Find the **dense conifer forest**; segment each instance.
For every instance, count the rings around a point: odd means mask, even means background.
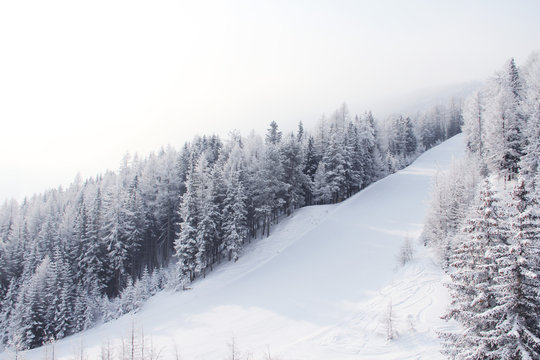
[[[309,205],[340,202],[377,180],[407,165],[423,151],[458,133],[462,122],[460,100],[453,100],[447,105],[440,105],[413,116],[394,115],[384,122],[377,122],[370,112],[353,117],[345,104],[328,117],[322,117],[317,128],[307,131],[300,122],[295,133],[282,134],[276,122],[271,123],[264,137],[251,133],[245,137],[233,130],[226,140],[216,135],[197,137],[179,149],[168,147],[144,157],[125,155],[116,173],[111,171],[86,179],[77,178],[69,187],[51,190],[26,198],[20,203],[14,200],[6,201],[0,209],[0,342],[14,349],[32,348],[89,328],[99,321],[107,321],[137,309],[149,297],[164,288],[184,289],[193,280],[204,276],[219,262],[237,260],[245,244],[270,233],[274,224],[298,208]]]
[[[423,236],[425,243],[438,251],[443,267],[448,274],[448,287],[452,301],[444,318],[454,321],[459,325],[456,331],[441,333],[444,353],[451,359],[540,359],[540,353],[540,216],[539,204],[540,192],[540,55],[535,52],[523,66],[519,68],[512,59],[491,79],[485,87],[466,100],[463,113],[467,155],[464,161],[455,164],[451,172],[438,177],[432,198]]]

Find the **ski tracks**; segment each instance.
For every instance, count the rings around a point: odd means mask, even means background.
[[[433,254],[427,249],[417,246],[415,258],[403,267],[395,270],[394,280],[371,296],[369,300],[360,303],[344,305],[355,309],[353,316],[319,334],[312,339],[333,352],[349,355],[353,358],[372,359],[442,359],[439,349],[438,331],[446,325],[440,318],[444,311],[448,296],[442,283],[443,273],[439,266],[435,264]]]

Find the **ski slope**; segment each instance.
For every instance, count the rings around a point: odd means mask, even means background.
[[[268,353],[277,359],[441,359],[436,332],[447,326],[440,318],[448,301],[448,296],[442,284],[443,274],[430,251],[415,243],[414,260],[402,267],[398,266],[397,255],[405,237],[415,239],[420,235],[432,178],[437,171],[449,168],[452,159],[463,155],[463,139],[460,134],[423,154],[411,166],[381,180],[340,204],[308,207],[299,210],[273,228],[270,237],[255,241],[247,247],[238,262],[223,264],[205,278],[194,282],[191,290],[180,292],[163,291],[150,299],[140,311],[60,341],[55,345],[55,357],[61,359],[80,358],[80,348],[84,348],[84,357],[96,360],[104,342],[119,353],[121,338],[129,339],[131,327],[138,334],[144,330],[146,349],[152,347],[160,359],[201,359],[225,359],[229,357],[232,338],[242,358],[265,359]],[[394,339],[388,341],[385,320],[390,302],[392,306]],[[43,359],[46,351],[50,354],[51,346],[26,352],[25,359]]]

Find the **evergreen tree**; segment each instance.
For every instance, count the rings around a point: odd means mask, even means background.
[[[287,137],[281,146],[281,161],[283,168],[283,178],[282,180],[286,188],[285,201],[285,206],[287,214],[291,214],[295,209],[304,205],[304,190],[308,185],[308,178],[303,172],[303,154],[301,145],[298,143],[293,134],[291,136]]]
[[[311,136],[309,136],[306,147],[305,152],[305,157],[303,171],[307,177],[306,182],[304,186],[305,201],[307,205],[311,205],[313,201],[313,183],[318,164],[321,159],[320,158],[316,151],[314,138]]]
[[[318,204],[329,204],[332,200],[332,190],[326,179],[326,173],[325,164],[322,160],[318,166],[314,177],[313,188],[313,193],[314,201]]]
[[[132,276],[140,276],[141,270],[145,265],[141,264],[141,260],[136,261],[142,257],[141,251],[144,245],[145,213],[143,198],[139,183],[139,176],[137,173],[131,181],[128,186],[123,206],[124,220],[125,222],[124,229],[126,237],[125,241],[130,252],[129,261],[131,266],[127,269]]]
[[[364,117],[359,117],[357,121],[358,125],[359,151],[360,149],[359,159],[361,167],[360,171],[362,178],[361,180],[362,188],[374,182],[379,177],[380,157],[378,150],[375,125],[375,121],[371,112],[367,112]]]
[[[441,334],[444,341],[443,352],[453,358],[458,359],[491,359],[496,348],[490,336],[497,326],[498,322],[494,309],[500,306],[493,280],[498,274],[499,266],[496,260],[502,249],[507,243],[507,232],[502,226],[502,216],[498,201],[487,180],[481,190],[478,206],[468,219],[467,223],[459,237],[458,243],[450,259],[450,276],[452,281],[448,285],[452,299],[450,308],[445,317],[447,319],[454,319],[464,328],[463,332]]]
[[[204,191],[205,194],[202,196],[200,205],[201,213],[200,220],[197,227],[197,245],[196,264],[195,273],[204,273],[205,269],[211,264],[214,247],[219,237],[217,221],[219,217],[219,210],[217,205],[214,201],[213,194],[213,185],[208,176],[205,181],[206,185]]]
[[[236,173],[235,172],[227,189],[226,197],[224,202],[223,217],[223,247],[227,254],[229,262],[231,260],[238,261],[239,251],[247,238],[248,234],[247,221],[246,199],[245,190]]]
[[[486,106],[486,145],[488,165],[491,171],[495,173],[502,172],[506,179],[511,179],[516,175],[519,169],[519,161],[524,152],[525,140],[522,133],[524,123],[520,112],[522,97],[522,88],[521,83],[516,65],[512,59],[507,65],[503,72],[498,75],[489,88],[489,92],[488,102]]]
[[[197,236],[197,231],[200,218],[200,210],[197,195],[198,190],[201,185],[196,173],[192,170],[188,175],[186,186],[186,191],[182,197],[179,213],[181,221],[179,225],[180,229],[175,244],[176,255],[178,259],[177,267],[181,282],[186,279],[193,281],[195,275],[196,263],[196,256],[198,251]]]
[[[304,127],[302,122],[300,121],[298,125],[298,129],[296,137],[297,142],[300,144],[301,144],[304,142],[305,132]]]
[[[346,187],[346,160],[344,154],[344,148],[337,130],[335,128],[331,135],[329,145],[324,154],[322,160],[324,164],[325,176],[325,180],[329,187],[333,202],[335,203],[342,200]]]
[[[405,154],[408,155],[413,155],[416,153],[417,149],[417,141],[412,122],[410,118],[407,116],[404,120],[404,146]]]
[[[347,127],[346,131],[344,134],[344,151],[345,185],[345,196],[348,197],[358,191],[363,185],[362,181],[364,177],[363,170],[363,162],[369,160],[364,157],[366,149],[360,147],[360,141],[357,127],[354,123],[350,122],[346,125]]]
[[[111,187],[107,194],[105,208],[105,219],[103,240],[106,245],[108,261],[111,271],[110,283],[109,288],[110,293],[116,296],[124,286],[128,273],[131,247],[128,241],[128,235],[131,229],[127,220],[127,214],[128,210],[125,205],[125,193],[118,182]],[[99,289],[99,280],[95,274],[90,274],[86,282],[89,283],[88,287],[92,289],[95,287],[92,283],[96,284],[98,294],[101,289]]]
[[[534,176],[539,173],[540,161],[540,68],[540,52],[532,54],[523,68],[524,90],[524,99],[522,103],[521,112],[526,120],[527,124],[523,132],[525,137],[525,154],[522,158],[520,164],[520,174],[524,177],[527,186],[534,186]]]
[[[282,132],[280,131],[279,131],[277,123],[274,121],[272,121],[268,130],[265,139],[266,144],[271,145],[278,145],[281,141],[282,136]]]
[[[487,334],[495,349],[492,354],[492,358],[505,359],[535,359],[540,358],[540,325],[538,321],[538,315],[540,311],[540,298],[537,293],[540,288],[540,218],[537,212],[538,207],[528,195],[524,182],[521,178],[513,189],[511,205],[514,210],[514,215],[510,217],[510,222],[514,236],[510,244],[500,244],[500,255],[496,259],[499,269],[494,278],[497,301],[500,305],[493,309],[491,316],[497,319],[497,326]]]
[[[466,149],[469,154],[475,154],[478,158],[483,159],[485,149],[484,140],[485,127],[484,112],[484,101],[482,92],[477,91],[470,97],[466,101],[463,113],[464,124],[463,129],[466,140]]]
[[[256,180],[258,189],[257,188],[256,199],[257,206],[256,210],[263,223],[263,233],[270,234],[270,226],[273,221],[277,221],[280,209],[282,209],[286,203],[286,198],[288,186],[283,182],[284,176],[284,171],[278,144],[268,140],[268,144],[265,149],[264,156],[261,160],[259,169]],[[278,139],[281,141],[281,134]]]

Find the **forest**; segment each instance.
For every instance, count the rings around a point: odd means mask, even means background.
[[[86,329],[101,321],[107,321],[138,309],[147,298],[164,288],[182,290],[197,278],[203,277],[222,261],[237,261],[246,243],[269,234],[273,225],[302,206],[340,202],[377,180],[404,167],[425,150],[458,133],[462,122],[460,100],[455,99],[446,105],[439,105],[411,116],[395,115],[379,123],[370,112],[352,117],[345,103],[329,117],[323,116],[314,130],[306,130],[300,122],[296,132],[283,134],[275,121],[271,123],[263,138],[253,132],[245,136],[234,130],[225,141],[216,135],[197,137],[179,149],[169,146],[145,157],[126,154],[116,172],[109,171],[87,179],[76,178],[69,187],[51,190],[25,198],[22,202],[6,201],[0,209],[0,342],[9,348],[20,350],[36,347]]]
[[[425,244],[436,249],[448,277],[447,286],[452,299],[444,318],[458,325],[455,331],[441,332],[444,353],[451,359],[540,359],[540,327],[538,319],[540,312],[540,185],[540,54],[534,53],[522,67],[518,67],[512,59],[492,77],[485,87],[474,94],[465,101],[463,111],[463,129],[466,139],[466,158],[455,164],[448,174],[439,174],[433,192],[423,234]]]

